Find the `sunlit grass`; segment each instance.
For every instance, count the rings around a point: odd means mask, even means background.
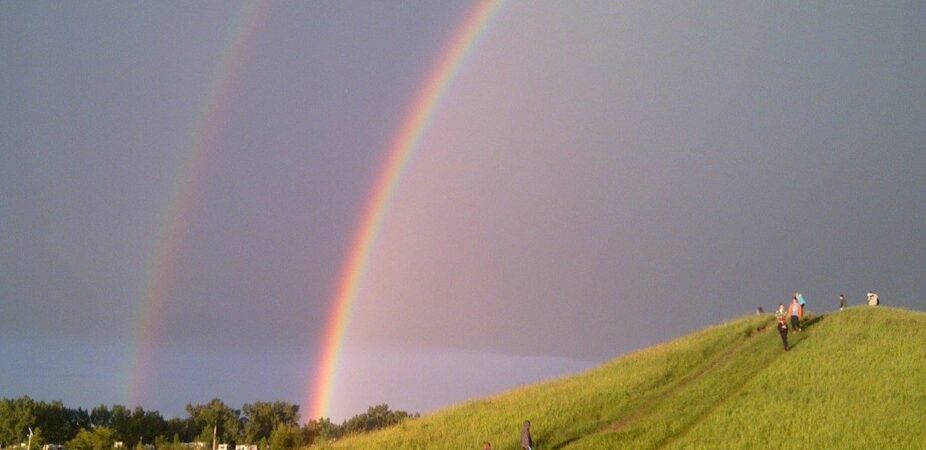
[[[683,447],[743,448],[767,441],[770,448],[893,448],[926,448],[926,314],[887,308],[857,307],[829,314],[808,330],[805,341],[784,357],[778,359],[683,440]]]
[[[377,433],[348,438],[321,448],[344,449],[453,449],[480,448],[482,441],[490,441],[495,449],[517,449],[521,421],[531,420],[537,449],[690,448],[917,448],[926,438],[926,314],[893,309],[861,307],[821,317],[800,335],[792,335],[793,350],[785,354],[769,317],[749,316],[623,357],[579,375],[528,386],[440,411]]]

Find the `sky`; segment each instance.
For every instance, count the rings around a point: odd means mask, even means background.
[[[919,2],[739,3],[507,1],[488,23],[435,108],[388,204],[352,306],[328,415],[340,421],[377,404],[426,413],[467,399],[590,368],[616,356],[784,301],[799,289],[814,312],[833,311],[842,292],[856,305],[872,289],[886,305],[926,310],[926,42],[926,6]],[[281,400],[307,405],[339,279],[385,157],[426,80],[473,7],[466,2],[358,2],[160,2],[0,2],[0,392],[0,397],[28,396],[82,407],[133,402],[171,417],[184,415],[184,405],[219,398],[236,407],[246,402]],[[150,328],[143,334],[144,303],[159,261],[168,261]],[[160,256],[177,197],[187,205],[170,258]],[[199,155],[197,170],[185,172],[193,153]]]

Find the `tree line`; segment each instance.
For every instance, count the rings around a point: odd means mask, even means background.
[[[419,415],[401,411],[393,411],[385,404],[370,406],[367,411],[337,424],[326,418],[300,423],[299,405],[281,401],[246,403],[239,409],[234,409],[217,398],[205,404],[186,404],[187,417],[166,419],[157,411],[147,411],[140,407],[130,409],[122,405],[100,405],[89,410],[67,407],[60,401],[44,402],[24,396],[14,399],[0,398],[0,448],[12,447],[28,441],[29,429],[33,430],[30,450],[41,450],[44,444],[64,445],[68,450],[110,450],[118,440],[124,448],[143,450],[153,447],[159,450],[191,450],[189,443],[201,442],[205,450],[212,450],[213,433],[217,443],[257,445],[259,450],[289,450],[341,437],[348,434],[362,433],[394,425]]]

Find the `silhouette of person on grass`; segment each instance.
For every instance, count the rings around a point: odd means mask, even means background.
[[[523,450],[533,450],[533,443],[530,430],[531,425],[530,421],[525,420],[522,427],[520,444]]]
[[[777,328],[781,337],[785,352],[789,350],[787,336],[788,332],[787,319],[787,314],[785,308],[783,304],[779,304],[778,310],[775,313],[776,318],[777,322]]]
[[[847,305],[847,302],[844,294],[840,294],[839,297],[839,308],[841,312]]]

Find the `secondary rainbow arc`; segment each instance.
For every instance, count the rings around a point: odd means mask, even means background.
[[[264,0],[245,3],[235,22],[215,73],[210,82],[205,101],[192,128],[189,149],[185,154],[178,173],[174,178],[162,222],[160,222],[156,247],[147,265],[144,289],[135,317],[133,348],[129,349],[130,356],[129,371],[124,390],[124,397],[129,405],[140,405],[144,399],[149,379],[156,371],[156,334],[162,329],[164,302],[174,275],[175,267],[189,224],[190,216],[195,207],[195,199],[209,153],[213,151],[225,121],[225,115],[250,47],[266,13],[268,2]]]

